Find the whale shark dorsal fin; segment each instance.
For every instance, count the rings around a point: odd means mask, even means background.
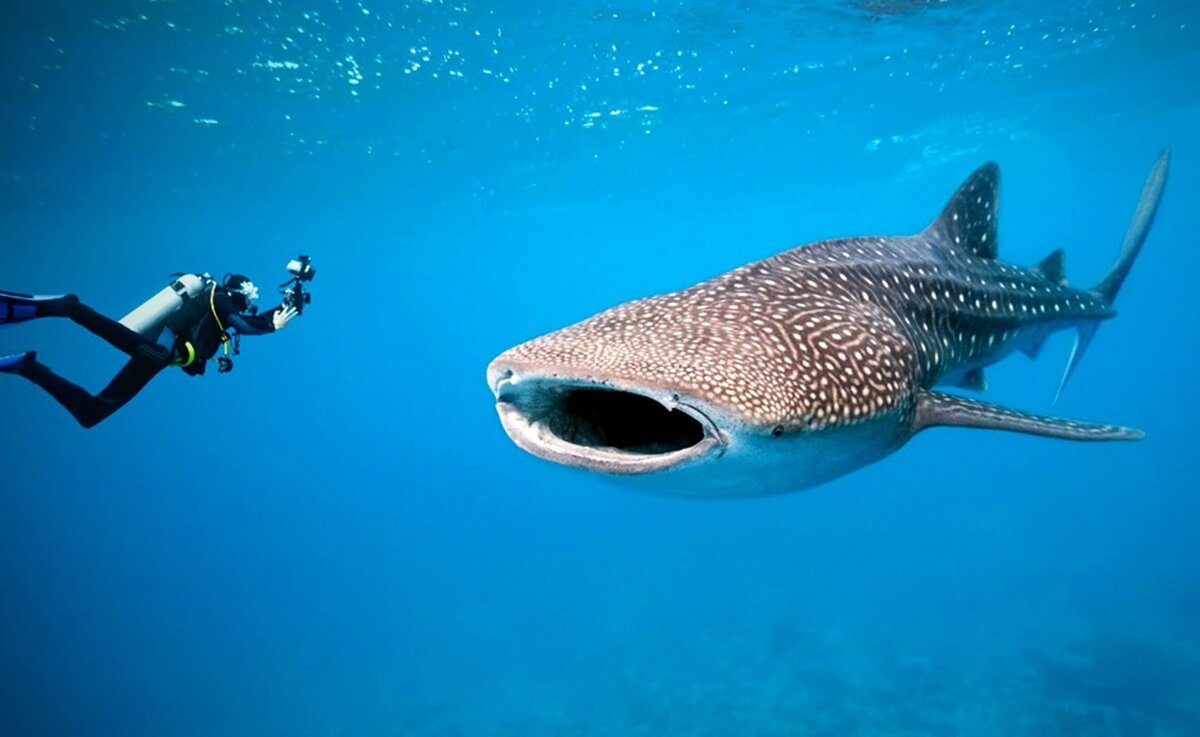
[[[939,217],[926,230],[926,234],[939,238],[947,247],[963,249],[975,256],[983,258],[995,258],[997,254],[996,230],[999,183],[999,166],[994,162],[988,162],[978,168],[971,176],[967,178],[951,198]]]
[[[1041,261],[1033,267],[1030,270],[1042,276],[1048,280],[1060,286],[1068,286],[1065,271],[1065,258],[1063,249],[1057,249],[1048,255]]]
[[[936,426],[951,426],[1001,430],[1062,439],[1085,441],[1137,440],[1145,436],[1140,430],[1110,425],[1086,423],[1066,419],[1031,414],[1012,410],[992,404],[943,393],[924,391],[918,393],[914,423],[914,432]]]

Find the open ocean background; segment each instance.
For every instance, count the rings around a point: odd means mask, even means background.
[[[100,428],[86,432],[37,388],[0,376],[0,735],[518,737],[522,736],[931,735],[1189,737],[1200,734],[1200,483],[1196,468],[1200,156],[1200,5],[1190,0],[1005,0],[639,1],[115,0],[0,4],[0,287],[43,293],[76,292],[99,310],[118,317],[159,289],[172,271],[246,272],[269,289],[298,252],[314,255],[313,305],[281,335],[246,339],[234,373],[196,380],[170,370]],[[966,174],[990,158],[1004,168],[1001,258],[1024,266],[1063,246],[1073,284],[1091,285],[1113,261],[1146,174],[1166,144],[1175,155],[1159,220],[1118,304],[1058,406],[1050,404],[1071,340],[1060,334],[1036,363],[1015,356],[991,371],[989,399],[1018,408],[1146,428],[1144,443],[1090,445],[961,430],[932,430],[886,461],[810,492],[756,500],[703,502],[650,497],[534,459],[514,447],[500,429],[483,371],[501,349],[630,298],[676,289],[799,243],[842,235],[909,233],[925,227]],[[50,367],[98,391],[123,361],[105,344],[65,321],[37,321],[0,330],[0,355],[35,348]]]

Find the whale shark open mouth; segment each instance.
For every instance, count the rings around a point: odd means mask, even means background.
[[[521,376],[507,371],[493,383],[500,420],[511,439],[528,452],[551,461],[595,471],[623,474],[653,473],[681,465],[709,454],[723,452],[724,443],[715,425],[706,414],[670,392],[615,387],[605,382],[554,376]]]

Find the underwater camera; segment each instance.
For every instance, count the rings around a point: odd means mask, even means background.
[[[282,304],[286,307],[293,307],[298,314],[302,314],[304,307],[311,302],[311,293],[305,290],[304,284],[311,281],[315,276],[316,271],[312,264],[312,258],[306,255],[301,255],[287,263],[286,269],[293,277],[279,286],[283,296]]]

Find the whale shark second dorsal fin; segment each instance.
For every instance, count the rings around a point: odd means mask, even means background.
[[[1057,249],[1048,255],[1036,265],[1029,270],[1060,286],[1069,286],[1065,274],[1065,259],[1063,249]]]
[[[983,258],[995,258],[997,254],[996,228],[999,185],[999,166],[994,162],[988,162],[978,168],[971,176],[967,178],[951,198],[938,218],[924,232],[941,240],[947,247],[963,249],[972,255]]]

